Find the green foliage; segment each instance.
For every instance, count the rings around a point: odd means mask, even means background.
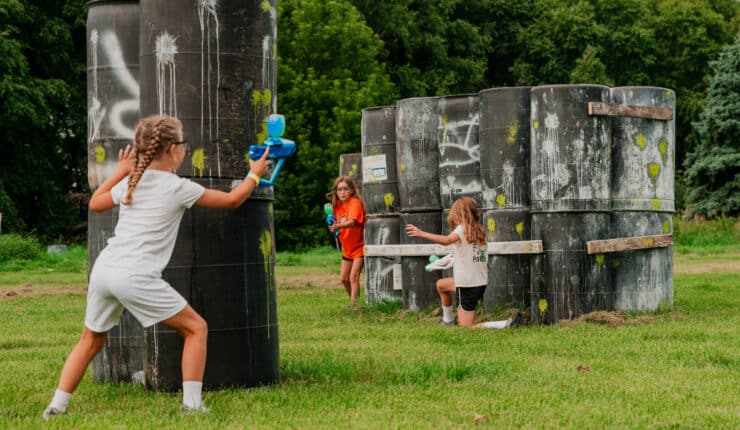
[[[80,214],[74,204],[64,197],[72,191],[83,189],[86,157],[85,136],[86,125],[85,110],[85,55],[84,2],[80,0],[19,2],[12,0],[0,2],[0,14],[3,24],[0,36],[0,106],[3,126],[0,130],[0,139],[3,143],[3,155],[0,159],[0,182],[15,206],[17,216],[25,220],[29,228],[36,230],[42,237],[54,237],[68,233],[70,228],[78,223]]]
[[[383,64],[378,61],[383,44],[365,24],[362,15],[346,0],[289,0],[280,2],[280,61],[278,70],[280,85],[280,110],[289,120],[286,136],[298,142],[297,155],[287,168],[276,189],[275,221],[280,227],[277,231],[277,244],[281,249],[303,250],[328,243],[331,239],[325,227],[322,207],[325,202],[325,196],[338,172],[339,154],[360,151],[361,108],[392,103],[395,99],[395,91]]]
[[[570,83],[579,84],[584,84],[597,82],[602,84],[612,86],[613,82],[606,72],[606,67],[598,57],[596,49],[589,44],[582,55],[577,62],[576,67],[570,72]]]
[[[42,248],[37,238],[33,236],[23,236],[16,234],[2,234],[0,237],[0,262],[6,263],[9,260],[17,259],[18,260],[32,260],[38,258],[40,255]]]
[[[731,251],[736,251],[740,250],[740,219],[727,217],[723,217],[710,221],[699,221],[680,219],[677,216],[674,220],[674,243],[677,251],[684,253],[691,252],[701,253]]]
[[[700,138],[700,142],[689,155],[686,160],[686,177],[689,190],[687,197],[690,215],[705,215],[709,217],[724,215],[734,216],[740,214],[740,34],[733,44],[723,50],[716,61],[710,62],[714,73],[710,81],[707,103],[698,121],[694,125]]]
[[[0,184],[0,214],[2,214],[2,218],[0,228],[0,232],[8,233],[22,231],[24,224],[21,218],[19,218],[14,203],[4,190],[1,181]]]

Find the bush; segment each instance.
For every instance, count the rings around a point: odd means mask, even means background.
[[[684,220],[677,217],[674,220],[674,244],[678,252],[687,252],[708,250],[718,252],[740,248],[740,222],[739,218],[723,217],[711,221],[705,220]]]
[[[5,234],[0,236],[0,262],[2,262],[13,259],[18,259],[27,260],[34,259],[40,256],[42,247],[37,238],[33,236],[23,236],[15,234]]]

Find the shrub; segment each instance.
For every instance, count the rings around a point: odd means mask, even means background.
[[[39,257],[42,247],[37,238],[33,236],[23,236],[16,234],[5,234],[0,236],[0,262],[2,262],[13,259],[20,259],[29,260]]]

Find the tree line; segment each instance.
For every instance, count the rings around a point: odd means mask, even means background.
[[[297,156],[288,163],[276,187],[275,217],[278,249],[298,250],[328,243],[331,239],[323,224],[323,199],[338,171],[338,154],[360,151],[360,121],[362,108],[394,104],[400,98],[473,93],[491,87],[575,83],[592,83],[612,86],[643,85],[667,87],[676,90],[676,194],[678,207],[699,216],[737,215],[740,210],[740,92],[738,56],[740,3],[729,0],[278,0],[278,110],[288,118],[286,136],[298,142]],[[0,103],[2,110],[0,157],[0,211],[3,215],[2,231],[33,232],[46,239],[84,240],[88,190],[86,174],[87,154],[85,0],[0,0]]]

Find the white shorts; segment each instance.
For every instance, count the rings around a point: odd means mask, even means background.
[[[124,308],[130,312],[145,328],[174,316],[187,306],[187,302],[179,293],[160,277],[150,274],[133,273],[119,267],[111,267],[99,263],[94,266],[90,276],[87,298],[87,305],[85,319],[85,326],[92,331],[100,333],[109,331],[113,327],[118,324]]]

